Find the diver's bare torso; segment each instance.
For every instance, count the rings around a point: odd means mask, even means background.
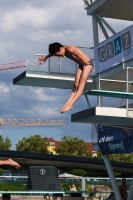
[[[65,56],[70,59],[74,61],[79,64],[79,68],[77,70],[75,77],[75,79],[72,91],[67,101],[64,105],[61,110],[61,114],[62,113],[66,112],[72,109],[76,101],[80,98],[83,93],[85,85],[91,72],[93,69],[93,64],[90,59],[88,55],[83,52],[80,48],[74,46],[70,46],[62,45],[58,43],[53,43],[50,52],[49,50],[49,54],[38,59],[40,61],[44,61],[44,64],[48,58],[52,56],[63,57]]]
[[[81,49],[74,46],[64,46],[65,50],[65,56],[70,59],[74,61],[80,65],[87,65],[88,61],[90,61],[90,60],[89,56],[82,51],[80,50]],[[79,58],[82,57],[82,59]]]

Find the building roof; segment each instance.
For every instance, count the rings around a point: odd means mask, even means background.
[[[50,142],[54,142],[56,141],[52,138],[48,138],[48,141]]]
[[[89,142],[85,142],[88,146],[89,150],[92,152],[96,152],[94,149],[93,143]]]

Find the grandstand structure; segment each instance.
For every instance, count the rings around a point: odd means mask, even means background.
[[[92,141],[96,143],[95,148],[99,149],[100,147],[98,139],[98,124],[114,127],[114,126],[122,128],[128,126],[128,127],[132,126],[133,116],[133,108],[132,104],[133,98],[132,91],[133,93],[133,46],[132,39],[133,25],[127,28],[118,33],[111,27],[104,18],[127,20],[132,21],[133,17],[132,12],[132,0],[84,0],[85,8],[87,15],[92,16],[93,30],[94,48],[83,48],[82,50],[87,53],[95,64],[95,68],[88,80],[85,89],[90,91],[84,93],[89,109],[74,114],[70,117],[72,122],[83,123],[88,123],[92,124]],[[49,58],[48,63],[44,70],[40,70],[37,65],[34,71],[25,71],[13,80],[13,84],[16,85],[35,86],[44,87],[68,89],[72,88],[77,67],[77,65],[72,61],[70,61],[66,58],[53,58]],[[120,194],[113,172],[111,164],[108,158],[108,153],[103,155],[104,162],[109,175],[112,186],[117,200],[121,200]],[[91,102],[88,97],[88,95],[93,95],[97,96],[97,104],[95,107],[91,107]],[[105,41],[99,43],[98,25],[100,27],[105,37]],[[132,200],[133,196],[133,180],[132,180],[128,197],[128,200]],[[105,140],[106,132],[100,140],[101,141]],[[113,34],[109,38],[108,30]],[[36,61],[38,55],[36,53]],[[108,137],[108,141],[112,139]],[[95,54],[94,58],[93,52]]]

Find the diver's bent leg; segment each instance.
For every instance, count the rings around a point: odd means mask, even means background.
[[[93,66],[89,65],[85,65],[87,66],[84,66],[83,72],[82,72],[79,83],[77,92],[76,93],[74,97],[69,104],[66,105],[62,111],[62,113],[66,112],[71,109],[72,109],[75,102],[80,98],[83,93],[85,85],[89,76],[90,76],[91,71],[93,70]]]
[[[64,105],[61,110],[69,103],[70,103],[75,96],[77,92],[80,78],[82,73],[82,70],[80,69],[79,68],[76,74],[75,79],[75,80],[72,91],[70,94],[70,95],[67,101]]]

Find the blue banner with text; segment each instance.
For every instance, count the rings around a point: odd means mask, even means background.
[[[108,126],[98,125],[98,142],[99,148],[104,155],[109,154],[117,154],[126,153],[124,154],[132,153],[133,151],[133,127],[112,127]]]

